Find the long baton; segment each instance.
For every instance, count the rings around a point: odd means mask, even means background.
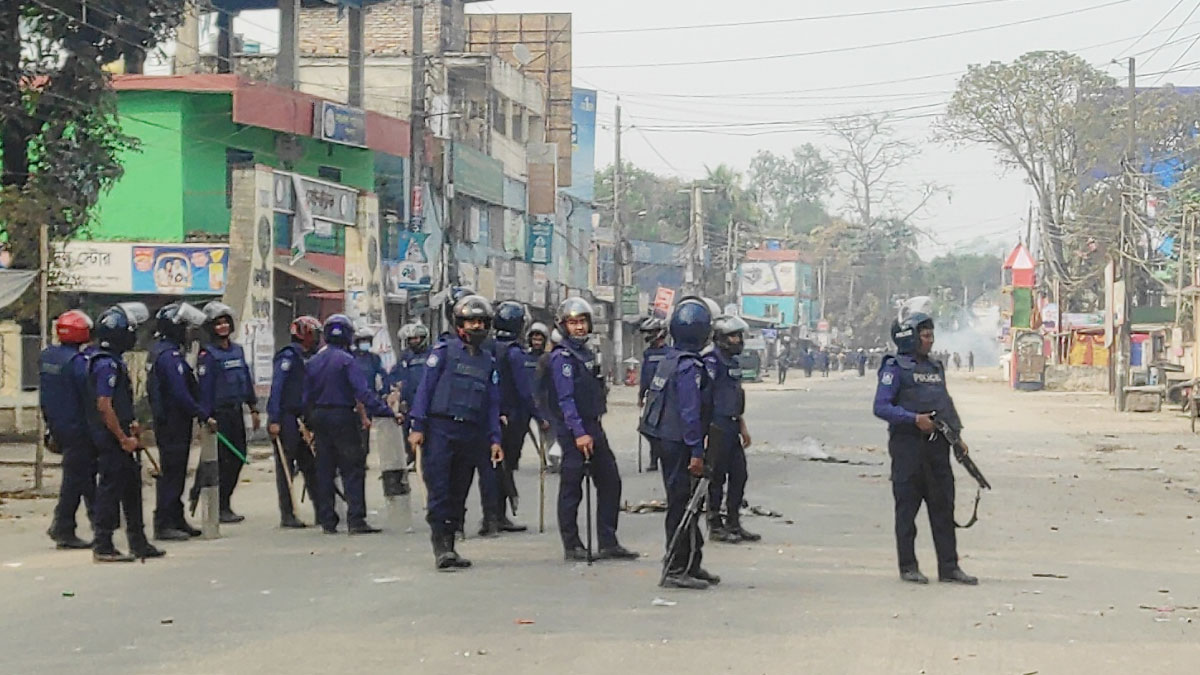
[[[294,514],[297,503],[295,495],[295,488],[293,475],[289,466],[288,458],[284,452],[281,441],[278,437],[272,437],[272,443],[277,454],[279,463],[285,476],[291,506]]]
[[[245,464],[249,464],[250,463],[247,457],[224,435],[220,431],[214,432],[219,441],[229,450]]]

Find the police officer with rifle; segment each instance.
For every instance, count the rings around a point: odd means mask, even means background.
[[[950,460],[950,444],[944,435],[936,433],[935,419],[945,424],[956,434],[963,427],[947,389],[943,363],[929,356],[935,340],[933,317],[924,311],[908,311],[892,324],[892,336],[897,348],[897,354],[885,356],[878,371],[879,378],[874,403],[874,414],[888,423],[892,486],[895,503],[895,528],[900,576],[906,582],[928,584],[928,578],[920,571],[914,548],[917,529],[915,519],[922,502],[926,505],[938,560],[938,581],[974,585],[979,581],[959,568],[954,517],[955,486]]]
[[[289,328],[291,341],[277,352],[273,360],[273,378],[267,405],[268,431],[274,446],[276,482],[281,528],[300,529],[307,525],[296,516],[295,492],[289,482],[295,480],[297,471],[303,474],[307,491],[315,511],[319,502],[316,495],[317,478],[314,454],[301,430],[301,419],[305,413],[304,385],[307,360],[313,356],[319,345],[322,325],[315,317],[304,315],[293,320]]]

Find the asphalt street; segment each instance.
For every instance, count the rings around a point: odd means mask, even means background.
[[[657,589],[663,534],[662,513],[622,514],[619,538],[644,556],[637,562],[565,564],[554,521],[555,476],[547,477],[547,533],[536,534],[538,478],[530,447],[517,478],[523,499],[518,519],[534,531],[485,540],[472,536],[480,514],[475,490],[469,500],[469,539],[458,548],[476,567],[455,574],[435,573],[426,528],[418,513],[412,534],[384,504],[376,470],[368,475],[368,504],[385,534],[363,538],[279,529],[269,459],[256,460],[234,499],[247,522],[222,528],[222,539],[167,545],[168,557],[144,564],[94,565],[88,552],[56,552],[45,536],[50,500],[7,500],[0,513],[0,673],[320,673],[341,671],[439,673],[1085,673],[1188,672],[1200,661],[1200,549],[1196,526],[1198,478],[1192,459],[1200,447],[1182,419],[1169,414],[1117,418],[1099,395],[1017,394],[1000,385],[957,376],[951,381],[977,461],[997,489],[983,497],[980,524],[958,536],[963,568],[982,579],[979,587],[903,585],[896,574],[884,425],[869,414],[874,380],[843,374],[809,380],[793,370],[786,388],[756,384],[748,394],[751,431],[749,502],[783,515],[746,517],[744,526],[765,536],[758,545],[707,544],[705,567],[723,577],[721,586],[704,592]],[[632,390],[619,389],[606,424],[624,475],[623,501],[633,504],[663,496],[659,474],[638,473]],[[959,520],[965,519],[975,492],[964,472],[958,472]],[[917,547],[927,571],[936,571],[923,515]]]

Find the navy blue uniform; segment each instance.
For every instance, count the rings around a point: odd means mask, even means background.
[[[198,402],[198,383],[178,344],[161,338],[152,346],[148,356],[147,391],[150,401],[156,440],[160,456],[161,474],[156,484],[156,509],[154,515],[154,526],[156,531],[169,528],[183,529],[184,521],[183,495],[194,420],[206,421],[206,409]]]
[[[50,346],[41,353],[39,361],[40,378],[39,391],[39,403],[46,426],[62,455],[62,483],[50,530],[51,538],[68,538],[76,533],[76,515],[80,502],[84,502],[90,521],[94,519],[94,503],[96,487],[97,461],[96,451],[90,439],[86,419],[86,406],[93,405],[88,397],[87,373],[89,360],[96,351],[93,346],[65,345]]]
[[[286,477],[289,472],[295,479],[298,470],[304,477],[306,490],[315,510],[318,503],[316,492],[317,478],[313,453],[300,431],[300,418],[305,414],[304,384],[306,373],[305,355],[299,344],[293,341],[278,351],[273,360],[273,379],[267,405],[268,425],[278,424],[280,428],[278,439],[283,452],[283,459],[278,452],[274,453],[277,493],[281,517],[294,516],[295,511]],[[283,462],[287,462],[287,474],[283,469]]]
[[[408,413],[412,408],[416,393],[423,377],[426,361],[429,354],[426,348],[418,352],[411,349],[405,349],[400,355],[389,374],[389,389],[399,387],[401,410],[405,412],[403,427],[405,438],[412,431],[411,417]],[[406,447],[407,455],[410,462],[416,458],[412,448]]]
[[[563,544],[568,551],[583,548],[577,521],[578,508],[583,498],[584,456],[575,443],[576,439],[588,434],[593,440],[593,453],[589,464],[597,495],[596,521],[598,540],[601,549],[618,546],[616,534],[622,485],[616,461],[601,423],[601,417],[607,412],[607,391],[593,353],[584,345],[577,346],[568,338],[554,348],[549,357],[548,368],[553,388],[548,397],[548,406],[557,439],[563,453],[558,501],[558,521]]]
[[[366,452],[361,443],[361,420],[355,404],[363,405],[368,415],[375,417],[392,417],[393,413],[387,405],[368,385],[350,352],[342,347],[326,345],[305,366],[304,390],[317,446],[317,505],[318,521],[327,531],[336,529],[338,522],[334,501],[335,476],[340,474],[347,502],[347,517],[350,528],[366,526],[365,486]]]
[[[257,397],[253,384],[253,379],[242,346],[231,341],[227,349],[217,344],[206,344],[199,352],[198,367],[200,402],[209,416],[216,420],[219,433],[237,448],[244,456],[248,457],[243,406],[248,405],[253,412],[257,405]],[[220,507],[223,512],[230,511],[231,496],[236,487],[244,462],[219,442],[218,462],[220,490]]]
[[[128,436],[135,417],[131,382],[127,368],[121,356],[100,349],[91,359],[88,379],[91,403],[85,411],[90,438],[97,450],[99,478],[96,495],[94,527],[98,543],[111,543],[112,534],[119,526],[123,512],[130,545],[144,541],[144,524],[142,508],[142,487],[139,461],[136,455],[122,449],[119,441],[104,424],[96,404],[100,397],[110,398],[121,429]]]
[[[670,349],[665,345],[648,347],[644,350],[640,372],[638,398],[639,406],[644,405],[646,396],[659,364]],[[660,445],[658,439],[647,436],[650,447],[650,463],[652,470],[657,467],[660,460]]]
[[[699,355],[672,347],[659,366],[649,392],[640,427],[643,433],[660,441],[662,452],[662,475],[668,503],[665,527],[668,545],[682,519],[693,488],[693,479],[688,469],[691,458],[704,458],[704,437],[708,421],[705,407],[706,371]],[[697,570],[701,565],[703,541],[698,520],[678,540],[669,574],[687,573]]]
[[[352,352],[356,365],[362,373],[369,389],[373,391],[382,397],[387,395],[387,371],[383,368],[381,356],[370,351],[364,352],[356,350]],[[360,427],[360,434],[362,438],[362,445],[366,454],[370,452],[370,428]]]
[[[885,356],[878,372],[879,378],[873,409],[875,415],[888,422],[889,437],[888,446],[891,457],[891,478],[895,503],[895,528],[899,567],[902,572],[918,569],[914,546],[917,530],[915,521],[921,502],[925,501],[938,559],[939,575],[958,568],[954,519],[954,478],[950,462],[950,446],[939,434],[932,439],[916,427],[916,414],[934,412],[956,430],[961,429],[961,423],[946,387],[944,368],[937,360],[902,354]]]
[[[543,419],[534,400],[534,378],[537,361],[515,341],[496,341],[495,352],[501,398],[501,416],[507,420],[502,429],[502,445],[505,456],[505,465],[510,471],[515,470],[518,466],[525,440],[529,433],[530,423],[535,418],[540,425]],[[500,513],[504,513],[502,503]]]
[[[415,393],[410,415],[413,430],[425,435],[422,464],[428,497],[427,520],[435,536],[453,535],[462,529],[465,518],[465,504],[474,471],[484,463],[490,468],[490,445],[501,443],[499,378],[492,354],[484,348],[474,353],[457,336],[451,335],[434,347],[427,358],[421,381]],[[496,503],[498,489],[494,482],[489,488],[483,477],[494,472],[481,470],[481,497],[486,505]]]
[[[745,396],[741,382],[741,370],[737,356],[727,355],[716,347],[702,358],[710,384],[712,404],[712,418],[708,448],[712,473],[709,491],[709,517],[719,514],[726,481],[728,481],[728,498],[726,502],[727,523],[730,528],[736,527],[740,522],[739,514],[748,477],[746,457],[740,434],[745,405]]]

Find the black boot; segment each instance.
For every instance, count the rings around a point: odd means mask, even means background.
[[[55,542],[57,550],[72,550],[87,549],[92,547],[92,542],[79,538],[73,531],[67,532],[59,528],[56,523],[51,525],[47,532],[48,536]]]
[[[135,561],[135,557],[124,553],[118,550],[113,543],[111,534],[97,534],[94,541],[93,548],[93,561],[99,563],[124,562],[131,562]]]
[[[191,539],[190,534],[182,530],[169,527],[156,527],[154,530],[154,539],[161,541],[186,541]]]
[[[500,523],[498,519],[492,516],[486,516],[481,522],[478,534],[482,537],[494,537],[499,535],[501,531]]]
[[[739,518],[728,519],[726,526],[726,531],[737,536],[739,540],[751,542],[756,542],[762,539],[761,535],[745,530],[741,525]]]
[[[944,573],[939,572],[939,581],[944,582],[957,583],[967,585],[978,585],[978,578],[967,574],[960,568],[957,567]]]
[[[280,527],[286,529],[302,529],[307,527],[306,523],[300,520],[292,513],[285,513],[281,518]]]
[[[455,568],[454,562],[455,554],[446,546],[446,538],[442,535],[435,531],[431,536],[431,542],[435,558],[435,565],[437,570],[444,571],[453,571]]]
[[[220,523],[225,524],[232,524],[239,523],[245,520],[244,516],[234,513],[230,508],[226,507],[226,508],[221,509],[219,516]]]
[[[709,535],[712,541],[735,544],[740,542],[741,538],[734,532],[727,528],[721,516],[717,515],[710,515],[708,519]]]
[[[501,532],[523,532],[528,530],[527,526],[514,523],[507,516],[502,515],[497,523]]]
[[[186,533],[191,537],[198,537],[202,534],[201,530],[194,527],[181,517],[176,524],[175,528]]]
[[[472,565],[471,561],[458,554],[455,550],[455,538],[453,534],[448,535],[444,535],[445,544],[449,551],[453,557],[453,564],[455,568],[463,569],[471,567]]]
[[[152,545],[147,539],[144,533],[140,532],[129,536],[130,551],[133,556],[141,559],[165,557],[166,552]]]
[[[913,569],[901,570],[900,577],[903,581],[924,585],[929,583],[929,579],[914,567]]]

